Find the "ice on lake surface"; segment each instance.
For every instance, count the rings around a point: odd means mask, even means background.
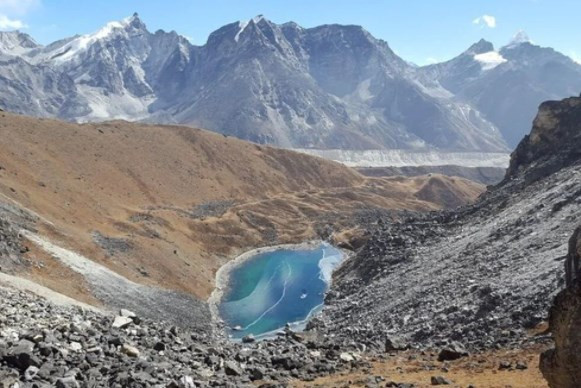
[[[339,265],[343,258],[342,252],[328,244],[322,243],[311,248],[297,250],[283,249],[257,254],[230,271],[228,289],[223,296],[219,308],[220,316],[230,328],[229,332],[233,338],[241,338],[246,335],[251,334],[257,337],[274,333],[289,323],[296,329],[301,329],[308,317],[322,307],[324,296],[331,279],[332,271]]]

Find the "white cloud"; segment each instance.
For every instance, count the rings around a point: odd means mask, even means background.
[[[427,59],[426,57],[425,63],[429,65],[430,64],[434,64],[442,62],[442,61],[437,58],[433,57],[428,57]]]
[[[0,30],[6,30],[6,29],[10,30],[27,28],[26,24],[20,20],[14,19],[10,19],[9,17],[0,14]]]
[[[486,26],[490,28],[495,28],[496,26],[496,19],[495,17],[490,15],[485,14],[473,20],[472,24],[481,25],[482,27]]]
[[[36,8],[40,6],[41,0],[0,0],[0,11],[6,14],[13,15],[23,15]]]

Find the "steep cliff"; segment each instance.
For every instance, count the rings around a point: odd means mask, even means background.
[[[531,133],[522,140],[512,154],[510,164],[504,181],[522,177],[528,183],[547,176],[578,161],[581,156],[581,105],[581,97],[572,97],[559,101],[549,101],[542,104],[534,121]]]

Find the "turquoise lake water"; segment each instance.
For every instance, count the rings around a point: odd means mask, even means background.
[[[230,271],[228,288],[223,296],[218,308],[221,317],[229,327],[229,334],[234,338],[240,338],[251,333],[256,337],[272,334],[289,323],[296,329],[302,329],[308,317],[322,307],[324,296],[330,282],[333,269],[339,265],[343,257],[342,252],[325,242],[312,248],[297,250],[282,249],[270,252],[260,253],[245,261]]]

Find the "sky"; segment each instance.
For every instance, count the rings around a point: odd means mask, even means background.
[[[459,54],[481,38],[491,41],[497,48],[507,43],[520,30],[524,30],[535,44],[552,47],[581,63],[581,29],[578,24],[581,13],[581,0],[202,0],[0,0],[0,30],[18,29],[29,34],[40,43],[46,44],[69,36],[94,32],[108,22],[122,19],[137,12],[151,32],[161,29],[168,31],[173,30],[185,36],[195,45],[203,45],[211,32],[226,24],[240,20],[246,20],[261,14],[275,23],[293,21],[306,28],[332,23],[361,25],[376,37],[385,40],[400,57],[420,65],[447,60]]]

